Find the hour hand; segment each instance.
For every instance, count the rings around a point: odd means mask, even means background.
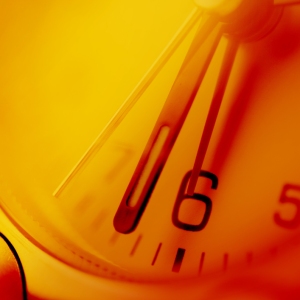
[[[114,226],[117,231],[123,233],[129,233],[133,231],[137,225],[146,206],[157,181],[180,131],[209,65],[223,32],[222,26],[215,17],[209,17],[203,25],[196,35],[168,96],[165,104],[153,130],[138,164],[133,175],[114,218]]]

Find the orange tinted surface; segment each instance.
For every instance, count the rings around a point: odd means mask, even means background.
[[[1,186],[1,199],[4,208],[24,230],[31,241],[53,257],[76,269],[95,276],[100,283],[103,277],[127,284],[126,294],[121,288],[119,299],[126,299],[128,290],[135,296],[138,292],[149,293],[149,299],[163,299],[170,295],[175,299],[181,299],[186,291],[188,299],[288,299],[299,295],[296,263],[298,258],[299,179],[299,79],[300,62],[298,36],[300,10],[295,6],[286,10],[277,28],[263,40],[241,43],[203,165],[204,169],[216,175],[220,181],[215,191],[204,177],[197,180],[196,192],[208,196],[212,202],[212,212],[205,229],[195,232],[180,229],[172,223],[172,212],[180,184],[185,174],[192,169],[227,42],[222,38],[192,107],[152,194],[148,205],[136,230],[128,235],[119,234],[113,227],[113,219],[189,46],[199,25],[195,25],[134,106],[112,131],[107,139],[86,160],[61,192],[56,192],[77,163],[89,148],[105,126],[193,8],[193,4],[181,4],[185,1],[142,3],[138,1],[109,1],[102,3],[90,1],[84,5],[80,2],[54,1],[46,5],[33,1],[28,3],[20,1],[15,6],[9,2],[4,4],[2,35],[4,47],[2,51],[1,136],[4,146],[1,150],[2,173],[7,185]],[[177,217],[184,223],[197,224],[204,214],[205,207],[194,200],[184,200]],[[43,291],[43,287],[37,276],[31,283],[37,295]],[[163,282],[152,286],[143,285],[147,281]],[[167,285],[165,281],[183,279],[178,283]],[[111,299],[110,293],[106,290],[103,294]],[[70,299],[77,297],[70,292]],[[285,190],[287,184],[293,188]]]

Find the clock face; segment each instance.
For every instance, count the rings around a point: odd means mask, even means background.
[[[0,188],[1,206],[12,221],[30,241],[55,258],[77,269],[93,275],[125,281],[160,282],[217,275],[236,268],[244,269],[273,257],[275,253],[283,253],[297,241],[300,228],[300,196],[299,163],[300,144],[296,135],[299,129],[299,82],[300,59],[298,38],[300,9],[296,6],[286,7],[281,16],[281,9],[265,37],[247,39],[241,38],[220,110],[193,195],[188,195],[187,191],[198,149],[220,72],[232,34],[224,34],[219,42],[200,87],[176,140],[152,189],[149,201],[134,231],[124,234],[114,227],[113,220],[146,146],[150,136],[191,44],[206,20],[190,1],[172,1],[172,5],[155,0],[150,3],[113,1],[80,3],[53,2],[47,6],[37,3],[30,4],[20,1],[19,7],[6,3],[5,25],[2,29],[3,45],[2,54],[1,125],[1,181]],[[161,152],[171,129],[166,124],[160,130],[147,165],[154,165]],[[138,182],[146,181],[150,173],[146,169]],[[133,197],[128,207],[134,208],[139,201]]]

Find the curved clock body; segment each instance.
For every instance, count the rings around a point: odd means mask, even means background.
[[[142,3],[138,1],[72,2],[62,1],[45,4],[21,1],[3,4],[1,35],[3,43],[1,69],[0,174],[1,228],[14,245],[23,263],[30,297],[45,299],[140,299],[141,293],[148,299],[165,299],[168,295],[175,299],[209,299],[222,296],[272,299],[276,296],[285,299],[299,294],[296,262],[298,258],[300,221],[300,186],[299,95],[300,56],[298,39],[300,9],[296,5],[277,10],[278,21],[264,38],[241,41],[205,160],[197,184],[195,196],[187,196],[186,189],[228,41],[232,37],[226,33],[221,39],[190,111],[158,180],[140,222],[132,233],[122,235],[113,228],[113,219],[141,155],[190,45],[204,19],[191,1],[182,1]]]

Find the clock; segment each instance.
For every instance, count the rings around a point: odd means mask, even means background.
[[[273,299],[274,294],[283,299],[298,295],[297,262],[298,258],[300,219],[299,141],[297,136],[299,127],[298,78],[300,61],[298,37],[300,8],[295,1],[209,1],[142,2],[132,1],[80,2],[56,1],[46,4],[22,1],[3,4],[2,48],[1,133],[2,143],[0,161],[1,230],[14,246],[23,264],[29,299],[141,299],[164,299],[169,296],[175,299],[207,299],[224,297]]]

